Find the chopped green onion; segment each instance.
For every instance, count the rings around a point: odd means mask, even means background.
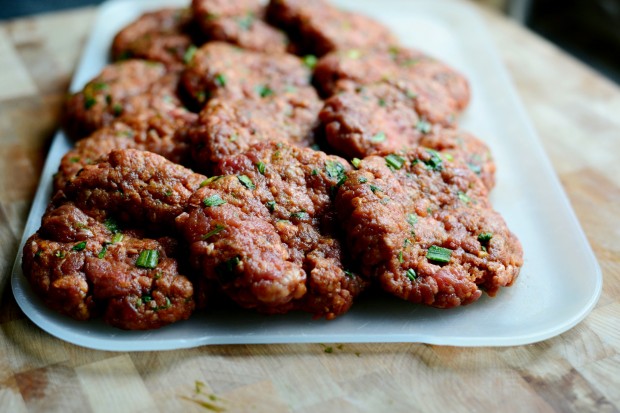
[[[345,275],[350,278],[354,278],[354,273],[350,271],[346,270],[344,270]]]
[[[108,84],[105,82],[103,82],[99,81],[101,82],[96,82],[92,84],[92,86],[93,90],[98,91],[100,91],[108,88]]]
[[[305,211],[299,211],[297,212],[291,213],[290,216],[292,218],[301,219],[305,219],[309,217],[308,213]]]
[[[120,228],[117,222],[112,218],[109,218],[104,221],[104,224],[108,230],[114,234],[118,233],[120,230]]]
[[[481,173],[481,167],[478,165],[471,163],[467,163],[468,168],[477,175],[480,175]]]
[[[459,198],[463,203],[468,204],[471,202],[471,198],[465,193],[459,190],[458,195]]]
[[[431,169],[435,171],[440,171],[443,167],[443,162],[440,155],[437,151],[429,149],[427,149],[427,151],[431,156],[431,158],[427,161],[425,161],[425,164]]]
[[[313,176],[319,175],[317,174],[319,173],[317,169],[312,169],[311,174]]]
[[[114,116],[120,116],[123,112],[123,108],[122,104],[118,103],[115,103],[112,108]]]
[[[217,265],[216,270],[217,274],[221,277],[224,277],[232,275],[235,268],[240,264],[241,260],[239,256],[236,256],[228,260]]]
[[[359,169],[361,162],[362,161],[358,158],[353,158],[351,161],[352,165],[357,169]]]
[[[380,107],[384,107],[386,106],[386,102],[385,99],[381,98],[379,98],[378,101],[378,103]]]
[[[378,191],[378,192],[382,192],[382,189],[374,185],[371,184],[369,185],[372,192],[375,193]]]
[[[183,60],[185,64],[189,64],[192,61],[195,54],[197,50],[197,48],[194,44],[190,45],[184,54],[183,59]]]
[[[218,194],[216,194],[204,199],[203,198],[203,202],[206,207],[214,207],[222,205],[226,203]]]
[[[313,70],[315,67],[318,61],[317,57],[313,55],[307,55],[302,58],[303,62],[309,69]]]
[[[255,185],[249,177],[245,175],[238,175],[238,180],[247,188],[251,190],[255,189],[256,187]]]
[[[136,261],[135,265],[138,267],[151,269],[156,267],[158,265],[159,257],[159,252],[156,250],[144,250],[141,251],[137,260]]]
[[[217,74],[215,78],[215,82],[218,86],[223,87],[227,86],[226,85],[226,79],[225,75],[220,73],[221,74]]]
[[[406,276],[412,281],[413,281],[417,278],[417,274],[416,274],[415,270],[414,270],[410,268],[406,272]]]
[[[442,263],[447,263],[450,261],[452,250],[434,245],[429,247],[426,256],[426,258],[431,261]]]
[[[73,251],[81,251],[85,249],[87,244],[85,240],[74,245],[72,248]]]
[[[266,167],[265,163],[261,162],[258,162],[256,165],[258,171],[263,175],[264,175]]]
[[[418,221],[418,216],[415,214],[408,214],[407,217],[407,222],[412,226],[414,226]]]
[[[418,121],[418,123],[416,125],[416,129],[420,132],[424,134],[431,132],[432,128],[431,124],[428,122],[422,119]]]
[[[399,263],[403,263],[404,261],[403,257],[403,253],[401,250],[398,255],[398,259]]]
[[[494,235],[490,232],[486,232],[484,233],[480,233],[477,237],[478,241],[482,243],[486,243],[486,242],[490,241],[493,236]]]
[[[213,176],[201,182],[200,186],[201,188],[211,183],[216,181],[222,177],[221,175],[219,176]]]
[[[385,157],[385,158],[387,165],[390,167],[398,170],[402,168],[405,163],[405,159],[398,155],[394,154],[390,154]]]
[[[329,160],[328,159],[325,163],[325,169],[329,178],[337,178],[339,181],[345,173],[346,172],[344,167],[340,162]]]
[[[371,137],[371,141],[377,143],[382,142],[386,140],[386,136],[384,132],[380,131],[382,132],[379,132],[375,135]]]
[[[273,201],[269,201],[266,203],[266,207],[270,210],[268,211],[273,212],[275,210],[276,202],[272,200]]]
[[[365,177],[360,177],[358,180],[358,182],[362,184],[367,182],[369,180]]]
[[[351,59],[356,59],[360,58],[362,54],[361,53],[359,50],[355,49],[352,49],[347,52],[347,57]]]
[[[226,228],[225,227],[225,226],[220,224],[216,224],[215,228],[207,233],[201,237],[203,241],[219,233]]]
[[[267,85],[260,85],[256,87],[256,91],[262,99],[263,98],[276,94],[275,93],[273,89],[272,89]]]
[[[56,257],[61,258],[65,258],[65,252],[61,250],[57,250],[54,254]]]
[[[95,98],[91,96],[85,96],[84,104],[84,108],[87,110],[94,106],[97,102]]]
[[[108,244],[106,243],[105,242],[102,246],[102,247],[97,256],[99,259],[103,259],[105,256],[107,252],[107,248]]]

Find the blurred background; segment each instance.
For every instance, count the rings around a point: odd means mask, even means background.
[[[600,72],[620,85],[620,0],[472,0],[499,11],[544,37]],[[103,0],[0,0],[0,19],[4,20],[27,15],[90,5],[100,4]]]

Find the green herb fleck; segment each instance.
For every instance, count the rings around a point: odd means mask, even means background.
[[[307,212],[302,210],[302,211],[295,212],[290,214],[290,218],[303,219],[307,219],[309,216]]]
[[[359,50],[355,49],[352,49],[347,52],[347,57],[351,59],[356,59],[360,58],[362,54]]]
[[[386,140],[386,136],[384,132],[380,131],[382,132],[379,132],[375,135],[371,137],[371,141],[377,143],[378,143],[382,142]]]
[[[343,177],[345,173],[345,169],[343,165],[339,162],[331,160],[327,160],[325,163],[325,169],[329,178],[335,178],[339,180]]]
[[[481,173],[481,167],[478,165],[471,163],[467,163],[468,168],[477,175],[480,175]]]
[[[92,96],[85,96],[84,99],[84,106],[85,110],[87,110],[94,106],[97,102],[95,98]]]
[[[58,250],[53,254],[57,257],[63,259],[61,258],[65,258],[65,252],[61,250]]]
[[[344,270],[345,275],[350,278],[354,278],[355,276],[353,272],[346,270]]]
[[[103,259],[105,256],[107,252],[107,249],[108,243],[104,243],[102,246],[102,247],[97,256],[99,259]]]
[[[352,165],[358,170],[361,164],[361,160],[358,158],[353,158],[351,161]]]
[[[431,169],[435,171],[440,171],[443,167],[443,162],[440,155],[437,151],[429,149],[427,149],[427,151],[431,156],[430,160],[425,161],[425,164]]]
[[[379,192],[383,192],[382,189],[374,185],[370,184],[370,188],[373,193]]]
[[[74,245],[72,248],[73,251],[81,251],[85,249],[87,244],[85,240]]]
[[[222,177],[221,175],[219,176],[213,176],[201,182],[200,186],[201,188],[211,183],[216,181]]]
[[[418,121],[416,125],[416,129],[420,132],[424,134],[431,132],[432,128],[431,124],[425,120],[422,119]]]
[[[404,261],[403,257],[403,253],[401,250],[398,255],[398,259],[399,263],[403,263]]]
[[[233,275],[234,269],[240,264],[241,260],[240,256],[236,256],[228,260],[217,265],[216,270],[217,274],[221,277],[225,277],[228,276]]]
[[[215,80],[216,85],[221,87],[225,87],[226,85],[226,78],[224,74],[220,73],[216,75]]]
[[[122,233],[119,232],[115,234],[114,235],[112,239],[112,244],[115,244],[120,242],[123,240],[124,236]]]
[[[441,263],[447,263],[450,261],[452,250],[434,245],[429,247],[426,256],[426,258],[431,261]]]
[[[136,261],[135,265],[138,267],[151,269],[156,267],[158,265],[159,257],[159,252],[156,250],[142,250],[139,255]]]
[[[358,180],[359,183],[363,184],[367,182],[369,180],[365,177],[360,177]]]
[[[109,218],[104,221],[104,224],[108,230],[114,234],[118,233],[120,230],[119,224],[112,218]]]
[[[303,57],[303,62],[309,69],[313,70],[315,67],[318,61],[317,57],[314,55],[307,55]]]
[[[226,203],[218,194],[215,194],[207,198],[203,199],[203,202],[206,207],[214,207],[222,205]]]
[[[463,203],[468,204],[471,202],[471,198],[465,193],[461,191],[458,192],[458,197]]]
[[[263,98],[273,95],[276,92],[267,85],[260,85],[256,87],[256,91],[262,99]]]
[[[490,232],[483,232],[485,233],[480,233],[477,237],[478,241],[482,243],[486,243],[490,241],[493,236],[494,235]]]
[[[313,176],[314,176],[318,175],[319,171],[316,169],[312,169],[311,174]]]
[[[194,44],[190,45],[184,54],[183,59],[183,60],[185,64],[189,64],[192,61],[197,50],[197,48]]]
[[[385,99],[381,98],[379,98],[378,101],[378,103],[380,107],[384,107],[386,106],[386,102]]]
[[[114,116],[118,117],[119,116],[123,113],[123,108],[122,104],[118,103],[115,103],[112,108]]]
[[[417,278],[417,274],[416,274],[415,270],[414,270],[410,268],[406,272],[406,276],[412,281],[413,281]]]
[[[264,175],[266,167],[265,163],[261,162],[259,162],[256,164],[257,170],[258,170],[260,174]]]
[[[412,226],[414,226],[418,221],[418,216],[415,214],[408,214],[407,217],[407,222]]]
[[[398,155],[394,154],[390,154],[385,157],[385,158],[387,165],[392,168],[398,170],[402,168],[405,163],[405,159]]]
[[[251,190],[255,189],[256,187],[255,185],[249,177],[245,175],[238,175],[238,180],[247,188]]]
[[[270,210],[268,211],[273,212],[275,210],[276,202],[272,200],[273,201],[269,201],[266,203],[266,207]]]
[[[216,226],[210,231],[202,236],[202,240],[206,240],[211,237],[219,233],[226,228],[225,227],[225,226],[220,224],[216,224]]]

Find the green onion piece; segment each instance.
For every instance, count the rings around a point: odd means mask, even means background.
[[[408,98],[413,99],[417,98],[417,94],[407,89],[405,92],[405,94]]]
[[[148,294],[146,294],[142,296],[141,299],[144,303],[148,303],[152,301],[153,300],[151,296]]]
[[[112,108],[114,116],[120,116],[123,112],[123,108],[122,104],[118,103],[115,103]]]
[[[257,168],[260,174],[264,175],[266,167],[266,165],[262,162],[258,162],[256,165]]]
[[[269,201],[266,203],[266,207],[270,210],[268,211],[273,212],[275,210],[276,202],[272,200],[273,201]]]
[[[238,175],[238,180],[247,188],[251,190],[255,189],[256,187],[255,185],[249,177],[245,175]]]
[[[490,241],[493,236],[494,235],[490,232],[486,232],[484,233],[480,233],[477,237],[478,241],[482,243],[485,243]]]
[[[211,183],[216,181],[222,177],[221,175],[219,176],[213,176],[201,182],[200,186],[201,188]]]
[[[382,142],[386,140],[386,136],[384,132],[378,132],[377,134],[372,137],[371,136],[371,141],[377,143]]]
[[[221,74],[217,74],[215,78],[215,82],[218,86],[223,87],[227,86],[226,85],[226,79],[225,75],[220,73]]]
[[[362,184],[367,182],[369,180],[365,177],[360,177],[358,180],[358,182]]]
[[[415,214],[408,214],[407,217],[407,222],[412,226],[414,226],[418,221],[418,216]]]
[[[386,106],[386,102],[385,99],[381,98],[379,98],[378,101],[378,103],[380,107],[384,107]]]
[[[463,203],[468,204],[471,202],[471,198],[465,193],[459,190],[458,195],[459,198]]]
[[[313,55],[307,55],[302,58],[303,62],[309,69],[313,70],[315,67],[318,61],[317,57]]]
[[[155,311],[164,310],[170,308],[172,304],[171,303],[170,299],[167,297],[165,297],[165,305],[162,306],[158,306],[153,309]]]
[[[344,167],[340,162],[329,160],[328,159],[325,163],[325,169],[329,178],[337,178],[339,181],[345,173],[346,172]]]
[[[217,223],[213,230],[210,231],[201,237],[203,241],[219,233],[226,228],[225,227],[225,226]]]
[[[424,120],[419,120],[417,124],[416,125],[416,129],[420,132],[424,134],[431,132],[432,127],[430,123]]]
[[[216,194],[204,199],[203,198],[203,202],[206,207],[214,207],[222,205],[226,203],[218,194]]]
[[[108,88],[108,84],[105,82],[96,82],[92,84],[92,86],[93,90],[98,91],[104,90]]]
[[[267,85],[260,85],[256,87],[256,91],[262,99],[263,98],[264,98],[272,95],[276,93]]]
[[[378,191],[378,192],[382,192],[382,189],[374,185],[371,184],[369,185],[372,192],[375,193]]]
[[[360,50],[354,49],[352,49],[347,52],[347,57],[351,59],[357,59],[361,57],[361,53]]]
[[[431,261],[441,263],[447,263],[450,261],[452,250],[434,245],[429,247],[426,256],[426,258]]]
[[[159,256],[159,252],[156,250],[144,250],[141,251],[137,260],[136,261],[135,265],[138,267],[151,269],[156,267],[158,264]]]
[[[76,163],[80,161],[80,157],[72,157],[69,159],[71,163]]]
[[[85,96],[84,101],[84,108],[87,110],[94,106],[97,102],[95,98],[91,96]]]
[[[361,165],[361,160],[358,158],[353,158],[351,161],[352,165],[357,169],[359,169],[360,163]]]
[[[468,168],[477,175],[480,175],[481,173],[481,167],[478,165],[470,163],[467,163]]]
[[[404,261],[403,257],[403,253],[401,250],[398,255],[398,259],[399,263],[403,263]]]
[[[72,248],[73,251],[81,251],[85,249],[87,244],[85,240],[74,245]]]
[[[297,212],[291,213],[290,216],[291,218],[304,219],[308,218],[309,216],[307,212],[305,211],[299,211]]]
[[[197,50],[197,48],[194,44],[190,45],[184,54],[183,59],[183,60],[185,64],[189,64],[192,61],[195,54]]]
[[[440,171],[443,167],[443,162],[439,153],[436,151],[427,148],[427,152],[431,155],[431,158],[427,161],[425,161],[425,164],[431,169],[435,171]]]
[[[319,173],[317,169],[312,169],[311,174],[313,176],[319,175],[317,174]]]
[[[107,252],[107,248],[108,244],[106,243],[104,243],[102,247],[97,256],[99,259],[103,259],[105,256]]]
[[[406,272],[406,276],[412,281],[413,281],[417,278],[417,274],[416,274],[415,270],[414,270],[410,268]]]
[[[354,273],[350,271],[346,270],[344,270],[345,275],[350,278],[354,278]]]
[[[390,154],[385,157],[385,158],[387,165],[390,167],[398,170],[402,168],[405,163],[405,159],[398,155],[394,154]]]
[[[56,257],[61,258],[65,258],[65,252],[61,250],[57,250],[54,254]]]
[[[114,234],[118,233],[120,230],[119,224],[112,218],[109,218],[104,221],[104,224],[108,230]]]
[[[240,264],[241,260],[240,256],[236,256],[228,260],[217,265],[216,269],[216,273],[221,277],[226,277],[232,275],[235,268]]]

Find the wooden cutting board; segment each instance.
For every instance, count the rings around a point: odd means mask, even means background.
[[[483,11],[483,15],[520,94],[603,269],[605,285],[599,304],[585,321],[563,335],[534,345],[506,348],[459,348],[414,344],[331,344],[207,346],[195,349],[162,352],[118,353],[88,350],[60,341],[37,328],[17,309],[9,284],[11,269],[48,146],[58,124],[61,103],[96,10],[89,8],[0,23],[0,318],[0,412],[43,411],[138,411],[263,411],[267,412],[354,411],[470,411],[616,412],[620,411],[620,166],[620,89],[532,34],[498,16]]]

